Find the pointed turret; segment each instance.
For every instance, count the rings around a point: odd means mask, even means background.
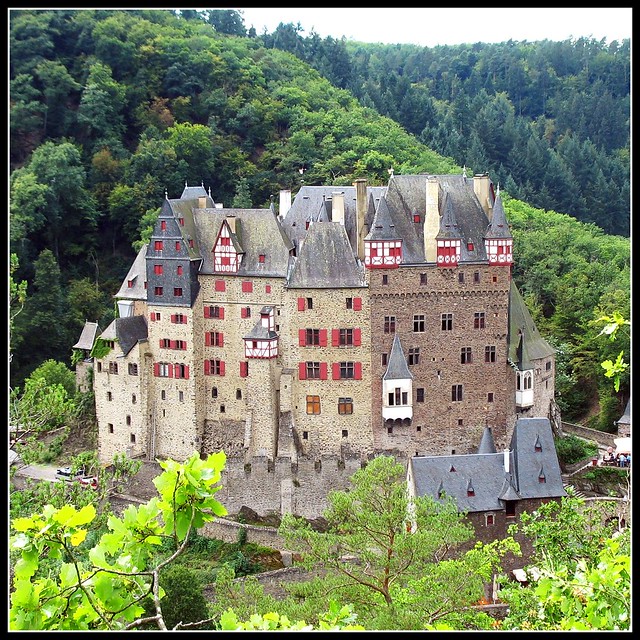
[[[493,207],[493,213],[491,221],[487,228],[485,235],[485,246],[490,265],[510,266],[513,262],[512,251],[513,239],[506,217],[500,194],[498,189],[495,201]]]
[[[394,268],[399,266],[402,261],[402,240],[395,228],[386,200],[382,199],[379,204],[375,214],[371,230],[364,240],[364,263],[366,268]]]
[[[460,259],[461,245],[462,236],[456,220],[452,202],[448,193],[444,193],[443,214],[440,221],[440,230],[436,236],[437,248],[437,263],[439,267],[456,267]]]
[[[414,377],[408,367],[398,335],[396,334],[394,338],[386,370],[383,376],[383,401],[382,412],[384,420],[398,420],[411,419],[413,414],[412,404],[413,400],[412,386]]]

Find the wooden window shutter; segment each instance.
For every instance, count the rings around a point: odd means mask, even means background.
[[[210,308],[209,306],[205,306],[204,309],[204,318],[210,318]]]
[[[361,346],[361,329],[359,328],[355,328],[353,332],[353,342],[354,346]]]
[[[327,363],[325,362],[321,362],[320,365],[320,379],[322,380],[326,380],[328,376],[328,370]]]
[[[327,346],[327,330],[325,329],[320,329],[319,334],[319,338],[320,346]]]
[[[332,375],[334,380],[339,380],[340,378],[340,363],[336,362],[335,361],[332,365]]]
[[[224,361],[220,361],[220,376],[224,376],[225,374],[225,363]]]
[[[246,318],[247,316],[247,309],[246,307],[242,307],[241,310],[241,318]]]
[[[355,379],[359,380],[362,379],[362,363],[360,362],[355,362],[354,365],[354,373]]]
[[[353,309],[356,311],[360,311],[362,308],[362,299],[360,298],[354,298],[353,301]]]
[[[223,320],[224,318],[224,307],[219,307],[219,319]]]
[[[155,377],[159,377],[159,363],[154,363],[154,375]]]
[[[215,291],[224,292],[225,290],[225,281],[223,280],[216,280],[215,283]]]
[[[176,314],[171,314],[171,321],[172,323],[176,323]]]
[[[211,332],[205,332],[205,346],[211,346]]]
[[[189,365],[185,365],[184,368],[184,377],[185,379],[189,379]]]
[[[302,380],[306,380],[306,362],[300,362],[299,365],[299,379]]]
[[[304,329],[299,329],[299,346],[306,346],[306,330]]]
[[[304,311],[306,307],[306,302],[305,298],[299,297],[298,300],[297,304],[298,308],[298,311]]]
[[[174,365],[172,364],[168,364],[168,376],[169,378],[173,378],[174,376]]]
[[[339,346],[340,334],[340,330],[338,329],[332,329],[331,333],[332,337],[332,346]]]
[[[218,336],[219,336],[218,340],[219,344],[218,345],[219,347],[223,347],[224,345],[224,335],[223,333],[219,333]]]
[[[210,368],[210,364],[211,366],[210,360],[205,360],[204,363],[204,374],[206,375],[210,375],[211,370]]]

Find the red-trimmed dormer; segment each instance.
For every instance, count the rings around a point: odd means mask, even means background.
[[[453,207],[449,193],[444,194],[443,213],[440,223],[440,230],[436,236],[437,254],[437,266],[446,268],[457,267],[460,259],[462,236],[460,231],[454,214]]]
[[[240,244],[236,234],[236,227],[237,221],[234,216],[228,216],[223,221],[212,251],[213,255],[213,268],[215,272],[236,273],[241,263],[244,252]]]
[[[490,265],[509,266],[513,265],[513,239],[506,218],[498,187],[496,198],[493,207],[492,217],[485,236],[485,244],[487,256]]]
[[[398,235],[392,222],[386,201],[382,199],[375,214],[371,230],[364,240],[364,263],[366,268],[373,269],[381,268],[385,269],[398,267],[402,261],[402,240]]]

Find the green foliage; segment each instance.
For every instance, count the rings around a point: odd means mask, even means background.
[[[90,357],[100,359],[104,358],[108,355],[111,350],[111,348],[107,341],[100,337],[97,337],[90,353]]]
[[[569,434],[562,437],[554,438],[554,442],[559,461],[563,464],[570,465],[590,457],[598,454],[598,446],[596,442],[590,441],[586,441],[572,434]]]
[[[59,508],[47,504],[39,514],[13,520],[10,549],[21,554],[14,568],[13,590],[11,594],[10,625],[11,630],[80,629],[102,629],[109,630],[133,628],[153,621],[159,629],[166,629],[161,602],[164,592],[157,581],[158,572],[184,550],[191,530],[227,512],[214,497],[225,461],[225,453],[219,452],[202,461],[197,453],[182,464],[169,460],[159,462],[164,470],[154,481],[160,496],[138,507],[129,506],[121,517],[111,516],[108,521],[109,530],[88,553],[88,561],[81,560],[78,551],[85,540],[96,514],[95,507],[90,504],[78,510],[70,504]],[[45,552],[48,558],[61,560],[56,571],[41,572],[40,559]],[[156,558],[156,552],[163,538],[172,539],[172,550],[167,557]],[[153,597],[156,613],[142,620],[143,602],[149,596]]]
[[[622,376],[629,367],[628,363],[624,362],[624,349],[618,353],[615,361],[608,359],[602,362],[601,366],[605,371],[606,378],[613,378],[614,387],[616,392],[619,392]],[[611,341],[615,341],[621,329],[631,325],[630,321],[626,320],[618,311],[614,311],[612,316],[603,316],[594,321],[597,323],[605,322],[605,325],[598,335],[607,335]]]

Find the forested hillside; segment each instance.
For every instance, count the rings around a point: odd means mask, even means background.
[[[579,419],[598,396],[603,409],[598,423],[609,430],[628,394],[628,375],[617,395],[598,364],[625,345],[625,338],[613,344],[599,336],[593,320],[616,309],[628,317],[630,290],[630,239],[606,234],[602,225],[580,223],[580,196],[563,216],[520,194],[518,183],[502,179],[496,157],[461,157],[429,140],[425,131],[447,130],[450,115],[446,100],[429,95],[436,107],[429,124],[409,126],[379,113],[375,103],[336,85],[294,55],[269,45],[267,35],[246,34],[236,12],[189,13],[181,17],[168,10],[11,10],[10,21],[10,251],[19,259],[11,280],[27,285],[26,302],[11,298],[11,385],[19,385],[41,362],[52,359],[70,364],[71,349],[87,319],[105,328],[114,316],[113,299],[165,196],[178,197],[185,184],[209,187],[214,200],[230,207],[267,206],[281,188],[296,191],[301,183],[346,185],[363,176],[373,185],[386,184],[391,167],[396,174],[461,172],[464,164],[473,172],[490,171],[495,182],[500,181],[515,239],[516,279],[546,336],[559,348],[559,400],[567,419]],[[630,211],[616,209],[626,187],[606,174],[606,188],[596,190],[607,202],[590,201],[588,221],[609,216],[623,227],[609,230],[624,235]],[[606,157],[617,157],[628,188],[629,170],[623,142]],[[510,101],[487,94],[483,106],[504,107]],[[489,139],[496,145],[506,128],[493,122]],[[405,111],[419,119],[429,108],[417,103]],[[374,78],[366,68],[353,67],[363,83]],[[538,140],[548,140],[550,132],[537,121],[530,130],[546,131]],[[326,64],[337,65],[343,42]],[[534,181],[534,170],[525,161],[526,174]],[[550,171],[554,164],[542,159],[540,166]]]

